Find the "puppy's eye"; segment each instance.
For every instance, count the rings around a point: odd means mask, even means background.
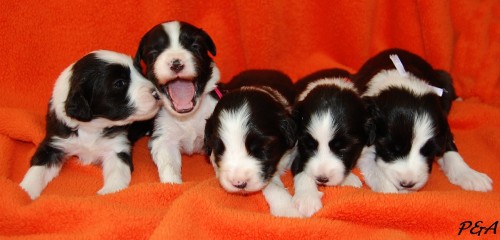
[[[200,43],[199,45],[196,41],[191,44],[191,48],[194,50],[199,50],[201,47]]]
[[[346,150],[346,149],[348,145],[346,140],[344,139],[338,138],[334,138],[329,142],[329,146],[331,150],[336,151],[342,151]]]
[[[154,50],[152,50],[148,52],[145,56],[146,56],[146,60],[147,62],[151,62],[155,60],[158,55],[158,51]]]
[[[211,147],[213,150],[214,154],[220,156],[224,153],[225,149],[225,145],[224,144],[220,138],[217,138],[212,141],[211,142]]]
[[[316,141],[309,133],[306,133],[299,141],[301,145],[308,149],[312,150],[317,149],[318,145],[317,139]]]
[[[122,79],[118,79],[114,81],[113,86],[116,88],[120,89],[126,86],[129,83],[126,80]]]
[[[434,141],[430,140],[420,149],[420,153],[424,156],[430,157],[434,157],[436,155],[437,145]]]

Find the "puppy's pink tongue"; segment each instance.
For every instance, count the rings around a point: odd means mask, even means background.
[[[190,111],[193,107],[193,103],[192,101],[194,97],[195,91],[194,84],[190,81],[176,80],[169,83],[168,88],[169,94],[172,100],[175,110],[179,112],[185,112]]]

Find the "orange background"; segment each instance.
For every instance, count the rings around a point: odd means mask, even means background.
[[[462,221],[482,221],[488,226],[500,219],[500,160],[500,27],[500,3],[495,0],[350,1],[296,1],[282,0],[260,1],[137,1],[127,0],[115,1],[59,0],[29,1],[3,0],[0,16],[0,180],[0,235],[31,238],[81,238],[158,239],[205,238],[210,239],[371,238],[377,239],[432,238],[448,239],[457,236]],[[133,154],[135,169],[129,189],[113,194],[98,197],[95,193],[102,185],[102,173],[98,166],[80,166],[74,158],[65,164],[59,176],[50,183],[38,200],[32,202],[18,185],[29,166],[29,159],[44,136],[44,117],[55,80],[63,69],[87,53],[97,49],[107,49],[134,55],[141,36],[155,24],[172,19],[187,21],[205,30],[212,36],[217,48],[216,60],[224,82],[242,70],[253,68],[280,69],[295,80],[315,70],[333,67],[342,67],[355,72],[365,60],[379,51],[391,47],[405,48],[422,56],[434,66],[448,71],[453,75],[457,92],[465,101],[454,103],[449,119],[458,148],[471,167],[488,174],[494,181],[493,193],[466,192],[450,183],[436,165],[427,185],[418,193],[399,195],[373,193],[365,186],[360,189],[334,187],[322,188],[324,208],[310,219],[290,219],[271,217],[262,194],[243,196],[228,194],[219,187],[211,166],[203,156],[183,157],[183,185],[160,184],[156,168],[149,155],[146,138],[138,142]],[[283,178],[287,186],[293,191],[289,172]],[[460,238],[478,238],[465,230]],[[480,238],[496,237],[491,231]]]

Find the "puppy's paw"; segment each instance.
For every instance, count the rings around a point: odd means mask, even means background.
[[[344,180],[341,184],[341,186],[349,186],[357,188],[361,188],[362,187],[362,183],[360,179],[355,175],[351,173],[344,179]]]
[[[180,176],[181,175],[173,174],[168,175],[164,174],[165,175],[160,175],[160,180],[162,183],[177,184],[182,184],[182,180]]]
[[[376,192],[385,193],[405,193],[398,191],[398,190],[390,181],[381,179],[378,182],[370,185],[371,189]]]
[[[317,212],[323,207],[321,200],[321,198],[323,194],[322,192],[316,191],[317,192],[312,192],[296,194],[292,199],[293,203],[296,208],[300,213],[301,214],[306,217],[310,217]]]
[[[490,177],[483,173],[481,173],[469,168],[469,169],[458,172],[453,173],[448,176],[451,183],[459,186],[465,190],[478,191],[483,192],[487,192],[492,190],[492,181]]]
[[[271,215],[279,217],[298,218],[304,217],[303,216],[294,206],[290,201],[288,204],[284,204],[280,206],[276,207],[270,209]]]
[[[128,183],[127,182],[113,181],[112,182],[106,183],[97,193],[97,194],[102,195],[113,193],[117,192],[124,189],[128,187]]]

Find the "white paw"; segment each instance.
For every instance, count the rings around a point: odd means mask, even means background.
[[[159,169],[159,172],[160,182],[164,183],[177,184],[181,184],[182,182],[180,170],[179,172],[174,170],[173,168],[167,165],[168,166],[162,167],[164,168]]]
[[[289,203],[278,207],[272,208],[270,209],[271,215],[279,217],[299,218],[303,217],[303,216],[294,206],[290,201]]]
[[[389,181],[384,179],[380,179],[377,182],[368,184],[368,181],[367,183],[373,191],[377,192],[386,193],[405,193],[403,192],[398,191],[398,189]]]
[[[310,217],[315,213],[319,211],[323,206],[321,200],[323,193],[318,191],[314,192],[296,194],[292,199],[293,203],[296,208],[300,213],[301,214],[306,217]]]
[[[349,186],[357,188],[361,188],[362,187],[362,183],[360,179],[355,175],[351,173],[344,179],[344,180],[341,184],[341,186]]]
[[[118,191],[122,190],[128,187],[129,182],[111,181],[103,186],[96,194],[103,195],[111,193],[114,193]]]
[[[452,176],[448,176],[451,183],[452,183],[461,187],[465,190],[479,191],[483,192],[492,191],[492,180],[486,174],[478,172],[474,170],[469,168],[470,169],[459,172],[455,172]]]
[[[182,180],[180,175],[170,173],[172,174],[161,174],[160,177],[160,181],[163,183],[178,184],[182,184]]]

